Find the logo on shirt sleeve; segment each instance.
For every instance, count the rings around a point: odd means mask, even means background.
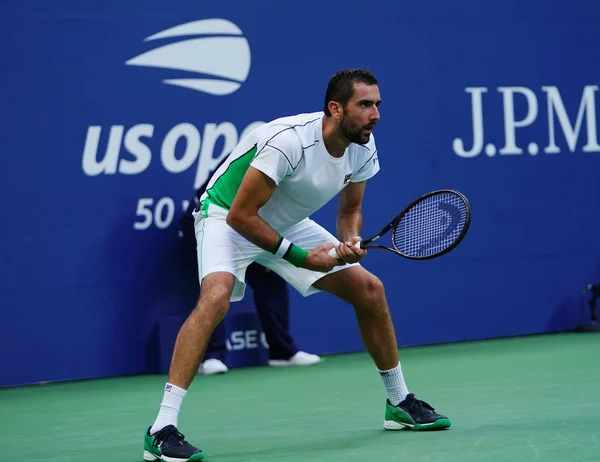
[[[344,184],[346,184],[350,182],[352,175],[352,173],[347,174],[344,178]]]

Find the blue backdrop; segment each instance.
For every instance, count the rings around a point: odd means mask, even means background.
[[[144,1],[21,0],[0,2],[0,198],[0,305],[3,316],[0,339],[0,385],[142,373],[163,370],[158,346],[171,338],[158,322],[170,316],[171,332],[193,305],[196,295],[182,274],[177,222],[195,187],[206,179],[221,156],[229,152],[246,129],[279,116],[321,109],[327,80],[340,67],[369,67],[380,80],[382,120],[375,131],[382,170],[367,186],[364,236],[380,228],[403,204],[435,188],[458,188],[471,199],[474,215],[470,233],[457,250],[435,261],[412,262],[373,250],[364,264],[385,282],[401,346],[567,330],[579,324],[579,297],[583,286],[600,278],[598,229],[600,209],[598,115],[600,62],[596,59],[600,13],[597,2],[490,0],[380,2],[374,6],[351,0],[344,3],[309,0],[292,9],[281,1],[246,2]],[[292,293],[292,331],[300,347],[320,354],[363,350],[351,308],[323,293],[306,299]],[[313,217],[333,231],[336,203],[331,203]],[[234,313],[252,310],[251,296],[232,307]],[[238,334],[233,344],[247,345],[248,334]]]

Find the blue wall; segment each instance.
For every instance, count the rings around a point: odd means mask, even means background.
[[[401,205],[434,188],[456,188],[469,196],[475,214],[469,235],[457,250],[436,261],[412,262],[373,250],[364,264],[385,281],[401,345],[410,345],[569,330],[579,323],[579,294],[583,286],[600,278],[598,227],[600,223],[600,147],[598,135],[600,7],[596,2],[489,0],[385,2],[371,8],[355,0],[328,3],[306,0],[301,8],[287,9],[281,1],[246,2],[138,1],[23,0],[0,2],[0,198],[0,308],[4,317],[0,329],[0,385],[141,373],[158,370],[159,318],[185,315],[197,296],[182,274],[177,221],[195,186],[206,178],[218,158],[232,147],[246,127],[278,116],[321,109],[327,79],[343,67],[369,67],[380,80],[382,119],[376,131],[382,171],[367,187],[364,236],[378,229]],[[292,331],[302,348],[321,353],[363,350],[351,309],[324,293],[307,299],[292,294]],[[333,230],[335,203],[322,209],[314,218]],[[218,18],[222,20],[189,24],[186,31],[205,35],[182,36],[182,28],[147,39],[181,24]],[[233,307],[234,313],[252,309],[251,297]],[[140,57],[145,52],[170,44],[175,48]],[[140,65],[166,63],[185,70]],[[153,215],[147,227],[145,209]]]

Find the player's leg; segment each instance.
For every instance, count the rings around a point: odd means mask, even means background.
[[[197,245],[195,231],[195,219],[193,214],[197,204],[197,198],[194,196],[180,219],[180,240],[182,252],[182,261],[186,283],[189,284],[191,290],[199,291],[199,273],[197,255],[196,256]],[[209,340],[203,360],[198,372],[208,375],[227,372],[227,368],[225,364],[227,352],[226,345],[226,328],[223,322],[216,326]]]
[[[215,328],[223,319],[228,310],[230,297],[235,283],[235,276],[228,272],[214,272],[203,278],[199,299],[194,309],[182,326],[178,334],[174,349],[169,372],[168,383],[183,389],[187,390],[196,373],[207,346],[209,340]]]
[[[354,308],[364,345],[372,358],[384,383],[388,398],[386,404],[384,427],[389,430],[397,430],[408,428],[415,430],[438,429],[448,428],[451,424],[447,417],[436,413],[430,405],[416,398],[407,388],[398,356],[398,349],[394,329],[387,302],[383,285],[380,280],[361,266],[354,266],[326,276],[314,283],[314,287],[337,296],[351,304]]]
[[[331,293],[351,304],[354,308],[362,340],[366,348],[379,371],[389,370],[397,366],[399,362],[397,342],[395,332],[384,291],[383,285],[379,279],[359,265],[354,265],[344,270],[327,275],[317,281],[312,285],[317,289]],[[401,394],[399,398],[405,398]]]
[[[358,264],[335,267],[328,275],[294,267],[287,262],[268,255],[262,256],[266,266],[276,271],[301,293],[306,296],[322,290],[330,292],[351,304],[354,308],[363,341],[381,376],[387,393],[385,428],[389,429],[412,428],[417,430],[428,428],[446,428],[451,424],[446,417],[436,414],[431,407],[408,392],[398,357],[398,348],[393,324],[390,315],[383,285],[379,279]],[[338,245],[338,240],[326,230],[311,220],[305,220],[285,232],[285,238],[307,250],[328,242]]]
[[[177,422],[180,408],[189,386],[194,378],[210,337],[215,328],[223,319],[229,307],[230,301],[242,300],[245,288],[244,277],[246,268],[260,250],[231,229],[225,222],[226,211],[211,205],[196,217],[196,230],[199,277],[201,282],[200,295],[196,306],[182,326],[178,334],[173,354],[168,378],[158,415],[153,425],[147,430],[144,442],[144,459],[149,460],[161,460],[171,462],[186,462],[202,460],[205,453],[187,442],[177,428]]]
[[[227,355],[227,349],[226,345],[227,335],[227,330],[224,320],[215,327],[215,328],[210,338],[201,364],[198,371],[202,374],[207,375],[223,374],[228,372],[228,369],[226,365]]]
[[[179,331],[172,356],[168,379],[158,414],[154,423],[146,432],[144,443],[144,460],[166,460],[174,462],[186,462],[203,460],[204,452],[186,441],[178,429],[178,418],[180,409],[188,388],[197,372],[209,339],[215,327],[224,318],[229,306],[229,300],[235,281],[233,274],[225,272],[216,272],[206,276],[202,282],[198,303]]]

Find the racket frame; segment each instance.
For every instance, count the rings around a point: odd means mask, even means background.
[[[449,252],[458,246],[465,236],[470,226],[471,220],[471,207],[467,198],[461,193],[455,190],[447,189],[439,189],[441,190],[432,191],[412,201],[408,206],[377,234],[370,238],[360,242],[360,248],[365,249],[376,248],[389,251],[408,259],[415,260],[427,260],[439,257]],[[442,251],[429,255],[421,257],[415,256],[409,256],[398,250],[395,244],[395,239],[396,227],[399,222],[416,204],[430,197],[442,193],[449,193],[459,196],[464,203],[466,208],[466,213],[465,224],[460,234],[452,244]],[[393,248],[381,245],[369,245],[373,242],[377,240],[387,233],[392,228],[392,234],[391,239]]]

